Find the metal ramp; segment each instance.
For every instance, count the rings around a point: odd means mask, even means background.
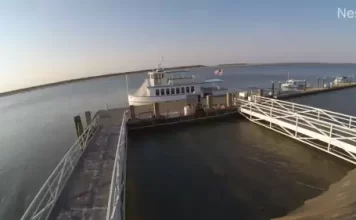
[[[249,120],[253,122],[307,144],[318,149],[340,158],[356,165],[356,117],[313,107],[274,99],[257,96],[251,96],[249,100],[237,99],[238,108],[241,114]]]

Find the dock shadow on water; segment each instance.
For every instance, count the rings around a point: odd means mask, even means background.
[[[332,157],[303,144],[244,120],[203,124],[182,128],[170,128],[153,131],[129,132],[128,158],[127,163],[126,220],[149,219],[266,219],[282,216],[302,205],[304,201],[318,195],[327,189],[329,185],[341,179],[353,166],[341,160]]]

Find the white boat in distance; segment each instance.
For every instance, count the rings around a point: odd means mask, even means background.
[[[335,84],[345,83],[349,82],[348,78],[344,76],[339,76],[335,78],[333,82]]]
[[[293,89],[297,89],[304,88],[306,82],[304,81],[306,80],[298,80],[290,79],[285,82],[286,83],[281,84],[281,87],[284,88]]]
[[[128,99],[129,105],[144,105],[153,103],[158,102],[175,101],[187,99],[187,95],[197,95],[203,97],[210,94],[215,95],[220,95],[225,94],[229,91],[225,88],[221,88],[218,84],[224,81],[220,79],[212,79],[204,81],[198,81],[194,75],[189,75],[189,72],[185,70],[181,71],[173,71],[167,72],[161,67],[162,61],[156,69],[147,73],[147,77],[148,76],[134,94],[128,94]]]

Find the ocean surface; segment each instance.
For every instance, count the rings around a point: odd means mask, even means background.
[[[182,206],[187,210],[195,204],[200,212],[184,212],[179,217],[203,217],[210,218],[228,214],[234,217],[238,216],[260,215],[262,219],[271,216],[277,216],[295,208],[306,198],[310,198],[326,189],[332,183],[342,178],[353,167],[344,162],[330,157],[301,144],[245,121],[239,122],[223,122],[202,127],[194,127],[174,132],[148,134],[138,140],[132,140],[136,153],[131,153],[130,164],[139,161],[135,174],[130,177],[131,184],[137,192],[133,195],[130,205],[138,213],[145,213],[152,206],[151,217],[177,218],[168,214]],[[100,109],[104,109],[106,104],[111,108],[122,108],[128,106],[125,76],[115,76],[84,81],[40,89],[8,96],[0,97],[0,219],[19,219],[30,202],[53,169],[76,139],[73,117],[88,110],[95,112]],[[268,65],[237,67],[225,67],[221,77],[224,81],[223,86],[231,88],[242,89],[253,87],[269,88],[272,81],[286,81],[288,71],[291,78],[304,79],[315,85],[317,77],[350,76],[356,74],[356,65],[311,65]],[[297,102],[342,112],[356,116],[355,89],[349,89],[330,93],[294,99]],[[190,70],[193,74],[202,79],[214,78],[215,67],[205,67]],[[146,74],[137,74],[128,76],[129,90],[133,91],[140,86]],[[163,194],[155,197],[155,192],[160,187],[176,187],[167,191],[174,194]],[[180,184],[171,186],[165,183],[179,178]],[[149,166],[138,166],[148,164],[151,159],[147,154],[151,154],[155,161]],[[160,213],[153,212],[160,207],[165,207],[167,211]],[[218,207],[214,207],[216,199],[223,201]],[[144,186],[148,180],[152,190]],[[211,198],[203,194],[211,191]],[[171,200],[176,207],[168,206]],[[148,201],[155,198],[157,203]],[[171,168],[177,173],[169,173]],[[146,140],[144,149],[142,140]],[[153,174],[150,180],[149,171]],[[135,216],[141,220],[143,216]],[[253,207],[258,207],[259,213]],[[199,202],[205,205],[199,206]]]

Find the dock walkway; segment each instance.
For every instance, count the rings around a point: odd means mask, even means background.
[[[87,148],[66,185],[58,201],[54,207],[49,219],[65,220],[74,219],[105,219],[112,173],[115,158],[115,154],[118,140],[120,126],[120,122],[123,111],[122,109],[114,109],[107,111],[101,111],[98,113],[100,117],[98,130],[92,139],[89,143]]]

